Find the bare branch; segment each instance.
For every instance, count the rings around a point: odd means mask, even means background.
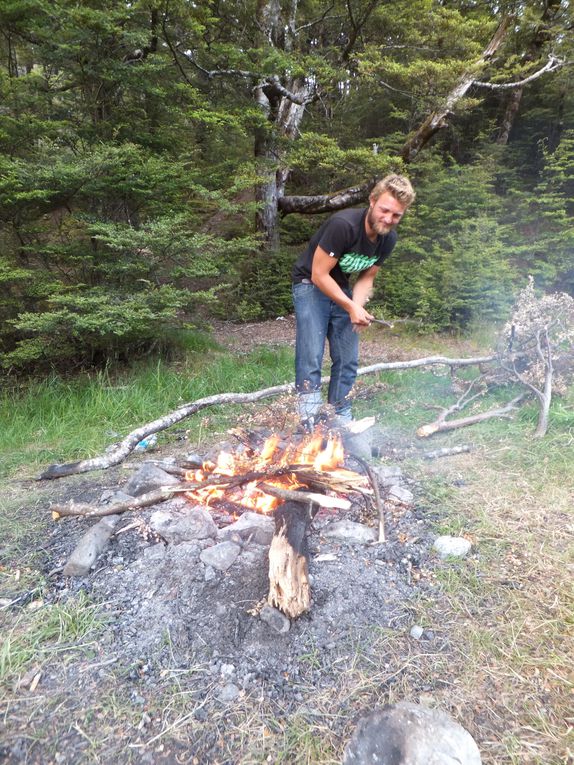
[[[565,65],[565,62],[551,55],[549,58],[547,63],[539,70],[528,77],[520,81],[508,83],[491,83],[474,80],[472,84],[473,86],[485,88],[492,90],[514,89],[521,88],[527,84],[537,79],[546,73],[555,71]]]

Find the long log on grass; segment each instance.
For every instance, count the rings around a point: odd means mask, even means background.
[[[248,393],[224,393],[206,397],[184,405],[162,417],[141,426],[131,432],[111,451],[94,458],[68,463],[51,465],[39,476],[39,480],[54,479],[94,470],[107,469],[122,462],[144,438],[164,430],[207,407],[229,404],[237,404],[254,403],[263,399],[295,392],[295,387],[293,382]],[[452,368],[489,363],[495,360],[496,356],[485,356],[465,359],[433,356],[409,361],[385,362],[358,369],[358,375],[372,374],[377,372],[416,368],[437,365],[446,365]],[[329,378],[325,378],[324,383],[328,382]]]

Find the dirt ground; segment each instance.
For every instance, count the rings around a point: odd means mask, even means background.
[[[347,545],[324,535],[336,512],[320,511],[309,533],[312,608],[281,634],[259,617],[268,588],[266,547],[246,540],[235,563],[225,571],[213,571],[201,561],[201,553],[212,541],[167,545],[150,531],[149,519],[157,506],[126,517],[92,571],[83,578],[63,577],[62,568],[88,524],[84,519],[66,519],[23,537],[21,546],[29,555],[4,567],[1,616],[8,639],[0,659],[3,663],[15,648],[24,653],[23,671],[12,673],[0,704],[0,761],[11,764],[126,763],[221,765],[268,763],[338,763],[359,717],[378,704],[407,699],[445,708],[486,748],[484,763],[498,765],[496,739],[503,735],[505,722],[497,710],[467,703],[456,676],[466,659],[452,640],[452,608],[437,582],[449,571],[431,550],[439,515],[421,492],[416,476],[403,473],[401,486],[412,492],[413,500],[386,508],[387,543]],[[51,502],[97,502],[122,488],[148,455],[141,455],[106,471],[44,483],[20,480],[6,489],[27,513],[45,516]],[[213,335],[219,344],[244,354],[258,345],[294,344],[293,316],[253,325],[213,324]],[[372,328],[362,340],[361,364],[433,353],[432,341],[410,345],[408,338]],[[400,456],[413,448],[407,434],[378,432],[375,437],[384,465],[401,469]],[[39,635],[43,618],[58,609],[60,624],[47,649],[41,639],[19,634],[18,624],[30,624]],[[356,500],[351,509],[336,516],[377,527],[373,509]],[[175,438],[152,456],[180,460],[187,446]],[[430,603],[435,614],[432,629],[425,623],[415,638],[411,633]],[[444,472],[437,461],[436,472],[441,481],[465,487],[457,471]],[[273,407],[267,407],[267,417],[250,423],[258,429],[273,428]],[[463,341],[451,345],[462,357],[476,351]],[[174,514],[186,514],[185,500],[177,499],[170,508]],[[470,571],[477,553],[467,558]]]

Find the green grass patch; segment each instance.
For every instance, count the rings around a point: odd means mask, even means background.
[[[78,597],[63,604],[43,605],[39,599],[29,605],[38,607],[32,610],[28,607],[22,610],[5,632],[0,648],[0,683],[12,682],[33,667],[39,671],[45,663],[64,653],[85,649],[92,645],[96,635],[103,625],[102,619],[97,606],[91,603],[85,594],[81,593]],[[93,641],[88,644],[83,642],[90,638]]]
[[[0,431],[4,435],[0,444],[0,476],[10,474],[23,467],[36,471],[38,467],[48,463],[87,458],[99,453],[108,445],[122,438],[134,429],[183,405],[201,398],[225,392],[249,392],[292,380],[293,357],[291,349],[261,349],[241,357],[228,354],[212,354],[199,365],[195,354],[187,364],[169,364],[161,360],[138,365],[122,374],[112,375],[107,372],[94,373],[70,380],[54,377],[15,390],[4,392],[0,398]],[[192,418],[184,425],[197,434],[200,427],[200,418]]]

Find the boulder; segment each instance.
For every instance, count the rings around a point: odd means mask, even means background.
[[[359,523],[347,520],[343,520],[330,523],[322,532],[324,536],[329,537],[348,544],[363,544],[373,542],[377,540],[377,533],[374,529]]]
[[[472,546],[470,541],[463,537],[457,537],[446,535],[437,538],[433,544],[433,548],[439,555],[443,559],[450,557],[465,557],[470,551]]]
[[[200,554],[200,559],[205,565],[221,571],[225,571],[235,562],[241,551],[239,545],[229,541],[225,541],[203,550]]]
[[[165,486],[170,486],[179,484],[180,480],[176,477],[164,471],[155,465],[151,464],[145,464],[133,475],[127,483],[124,488],[125,493],[133,497],[137,497]]]
[[[247,511],[241,515],[237,521],[223,528],[218,531],[218,538],[224,540],[231,539],[235,536],[242,540],[248,540],[250,537],[257,544],[269,546],[275,531],[275,524],[272,517],[263,515],[255,512]]]
[[[375,711],[360,721],[345,751],[343,765],[431,765],[481,765],[481,756],[474,739],[465,729],[445,712],[408,702],[400,702]]]
[[[162,510],[155,511],[150,517],[149,524],[156,532],[170,544],[178,544],[185,542],[203,539],[215,538],[217,534],[217,526],[208,510],[200,506],[196,506],[189,509],[185,514],[174,516]]]

